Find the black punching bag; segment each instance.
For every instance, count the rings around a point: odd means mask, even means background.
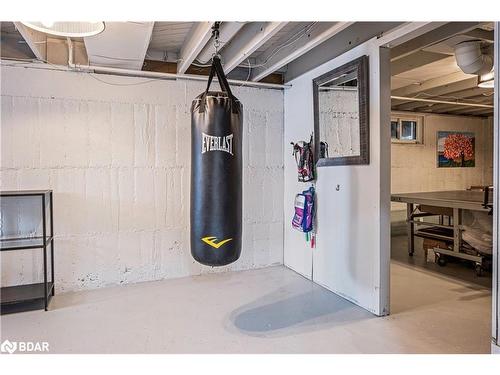
[[[226,78],[219,58],[214,56],[206,91],[195,98],[192,103],[191,112],[191,173],[190,220],[191,228],[190,239],[192,257],[201,264],[212,266],[222,266],[236,261],[241,254],[242,216],[242,123],[243,119],[242,106],[238,99],[233,96]],[[217,92],[208,90],[215,73],[222,90]]]

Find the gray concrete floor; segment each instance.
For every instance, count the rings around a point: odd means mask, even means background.
[[[472,262],[462,260],[455,258],[450,258],[446,266],[442,267],[433,262],[426,261],[425,257],[425,253],[422,246],[423,238],[415,237],[414,254],[412,257],[408,257],[407,242],[407,235],[391,236],[391,258],[396,261],[414,268],[427,271],[439,276],[444,276],[461,281],[465,281],[472,284],[476,284],[491,289],[492,285],[492,272],[485,270],[482,276],[477,276]]]
[[[379,318],[305,279],[283,266],[240,272],[214,274],[56,295],[48,312],[36,311],[1,316],[2,340],[49,341],[51,353],[486,353],[490,351],[491,296],[487,288],[393,262],[391,273],[391,316]]]

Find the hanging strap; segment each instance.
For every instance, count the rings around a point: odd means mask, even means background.
[[[204,112],[206,103],[206,98],[208,94],[213,78],[216,73],[218,81],[223,92],[226,92],[228,96],[231,101],[231,108],[235,109],[234,103],[235,99],[232,93],[228,82],[223,70],[219,56],[213,56],[212,63],[207,85],[206,89],[201,98],[199,112]]]

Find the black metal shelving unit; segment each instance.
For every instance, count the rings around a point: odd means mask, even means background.
[[[0,251],[10,251],[34,249],[41,249],[43,254],[43,282],[28,284],[2,287],[0,291],[0,299],[1,303],[0,310],[1,314],[41,309],[47,311],[52,296],[55,296],[54,271],[54,252],[53,207],[53,195],[51,190],[25,190],[21,191],[0,191],[0,199],[23,199],[27,197],[36,198],[40,198],[41,212],[42,233],[38,236],[21,236],[0,238]],[[50,281],[49,276],[47,249],[50,246]],[[21,211],[20,215],[24,215]]]

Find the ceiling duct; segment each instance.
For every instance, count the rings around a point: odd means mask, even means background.
[[[481,41],[477,40],[471,40],[458,43],[455,47],[455,56],[458,65],[464,73],[481,75],[490,72],[493,67],[493,59],[491,55],[483,53]]]

